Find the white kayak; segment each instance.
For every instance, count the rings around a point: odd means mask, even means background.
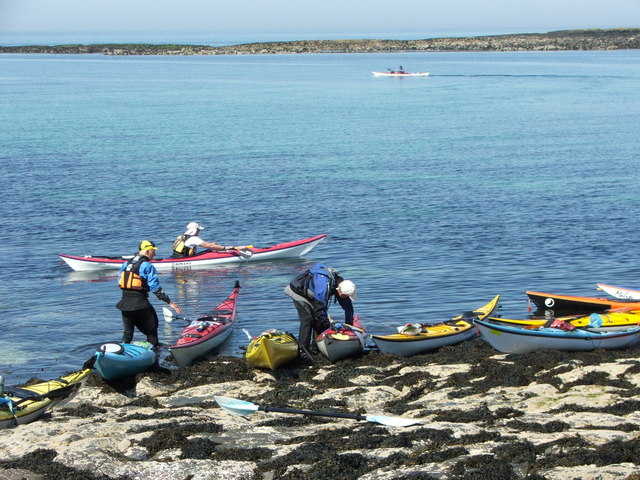
[[[609,295],[613,297],[621,299],[634,300],[640,300],[640,290],[631,289],[623,287],[615,286],[599,283],[597,285],[598,289],[603,291]]]
[[[424,77],[429,76],[429,72],[416,72],[412,73],[408,72],[404,73],[396,72],[384,72],[372,71],[373,76],[378,76],[401,77]]]
[[[189,269],[199,266],[206,266],[218,264],[241,263],[251,261],[257,261],[299,257],[309,252],[319,243],[326,240],[327,234],[321,234],[313,237],[266,247],[251,247],[249,256],[242,251],[235,250],[215,251],[206,251],[191,257],[177,258],[170,257],[164,258],[155,258],[150,262],[159,270],[168,270]],[[122,256],[116,257],[87,255],[83,256],[59,254],[60,258],[75,271],[100,271],[118,269],[130,256]]]
[[[359,321],[359,316],[355,315],[353,325],[349,325],[340,323],[336,324],[332,323],[330,327],[315,337],[316,344],[320,352],[328,359],[333,362],[343,358],[355,355],[363,351],[368,337],[367,332]]]
[[[493,321],[485,321],[476,319],[474,321],[479,328],[481,335],[492,347],[501,352],[512,354],[520,354],[540,350],[583,351],[591,351],[597,349],[619,349],[632,347],[640,343],[640,327],[636,326],[629,328],[575,328],[571,330],[547,327],[528,328],[503,324]]]

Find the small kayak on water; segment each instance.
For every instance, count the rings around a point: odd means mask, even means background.
[[[228,338],[232,331],[236,313],[237,297],[241,286],[236,280],[233,292],[221,303],[208,313],[193,321],[183,329],[176,343],[169,347],[169,351],[179,366],[187,365],[197,358],[209,353],[218,347]]]
[[[386,72],[372,71],[373,76],[378,76],[401,77],[424,77],[429,76],[429,72],[416,72],[412,73],[408,72],[404,73],[398,72]]]
[[[310,251],[319,243],[326,240],[328,234],[322,234],[309,238],[288,242],[266,247],[248,247],[222,251],[206,251],[191,257],[175,258],[154,258],[151,262],[157,270],[188,269],[200,266],[280,259],[285,258],[294,258],[304,255]],[[75,271],[100,271],[117,269],[132,256],[94,256],[90,255],[78,256],[63,254],[59,254],[60,258]]]

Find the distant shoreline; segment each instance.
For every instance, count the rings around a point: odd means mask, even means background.
[[[545,33],[513,34],[413,40],[383,40],[373,39],[351,40],[315,40],[250,43],[218,47],[202,45],[157,44],[75,44],[48,46],[0,46],[0,53],[33,54],[91,54],[114,55],[228,55],[341,53],[424,52],[501,51],[555,51],[640,49],[640,28],[617,29],[564,30]]]

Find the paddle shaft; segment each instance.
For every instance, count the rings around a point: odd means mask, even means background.
[[[316,416],[329,417],[340,418],[353,419],[361,421],[367,420],[366,416],[361,415],[352,413],[326,412],[322,412],[306,410],[287,408],[274,407],[266,406],[259,406],[258,410],[266,412],[288,413],[293,414],[298,414]]]

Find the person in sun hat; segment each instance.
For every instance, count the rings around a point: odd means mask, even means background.
[[[157,270],[150,261],[154,258],[157,248],[154,243],[148,240],[143,240],[139,245],[139,251],[135,256],[123,264],[120,269],[118,283],[122,293],[122,298],[115,306],[121,311],[124,328],[122,343],[130,343],[133,339],[134,327],[147,336],[147,341],[155,347],[159,346],[158,331],[158,314],[149,300],[149,292],[153,292],[158,299],[165,302],[178,313],[181,313],[181,308],[171,300],[169,296],[162,290],[159,282]]]
[[[177,237],[173,245],[173,257],[177,258],[193,256],[197,251],[197,247],[200,247],[204,249],[219,251],[232,249],[234,247],[223,246],[213,242],[209,242],[205,241],[199,236],[204,227],[195,222],[190,222],[187,226],[185,232]]]
[[[312,348],[312,329],[317,335],[330,326],[328,311],[330,304],[337,302],[343,308],[345,315],[345,323],[353,326],[354,314],[353,301],[357,301],[356,286],[352,281],[343,279],[339,274],[337,270],[324,264],[315,264],[294,278],[284,290],[285,294],[291,297],[298,314],[300,325],[298,340],[300,346],[305,349]]]

